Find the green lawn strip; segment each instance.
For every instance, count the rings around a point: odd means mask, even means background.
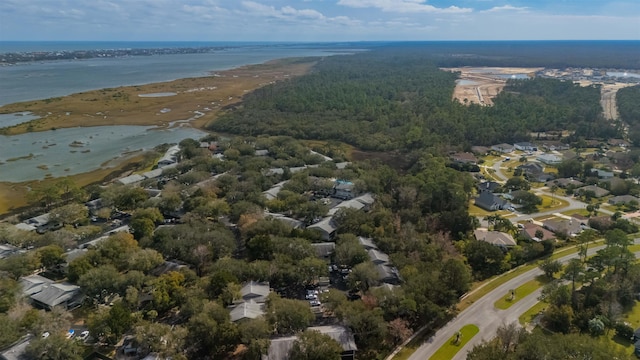
[[[541,209],[544,209],[544,211],[549,211],[557,209],[561,209],[569,206],[568,202],[564,200],[559,198],[546,195],[541,195],[542,203],[540,206]]]
[[[465,309],[472,304],[496,288],[510,280],[531,270],[536,268],[540,260],[536,260],[531,263],[523,265],[514,269],[509,272],[491,278],[481,283],[477,283],[473,286],[476,290],[465,298],[462,302],[458,304],[458,310],[461,311]],[[573,246],[555,252],[551,257],[551,259],[558,259],[578,252],[577,247]],[[599,245],[605,241],[603,240],[599,240],[594,242],[590,243],[589,248],[594,247]]]
[[[519,323],[524,326],[525,325],[530,322],[542,311],[547,307],[547,304],[543,302],[539,302],[522,314],[519,318]]]
[[[443,360],[452,359],[463,346],[479,332],[479,328],[475,325],[469,324],[462,327],[460,331],[462,335],[459,342],[456,344],[456,335],[452,336],[448,341],[436,351],[430,359],[437,360]]]
[[[511,301],[511,293],[505,294],[505,296],[499,300],[495,302],[494,306],[499,309],[503,310],[507,309],[542,286],[549,281],[544,277],[540,277],[524,284],[515,289],[515,298]]]

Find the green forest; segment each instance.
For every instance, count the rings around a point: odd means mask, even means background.
[[[616,101],[620,118],[624,122],[629,125],[629,138],[636,146],[640,145],[640,86],[632,86],[634,87],[621,88],[616,95]]]
[[[274,135],[286,135],[302,139],[340,140],[366,150],[410,150],[454,144],[464,147],[528,140],[531,131],[574,130],[577,137],[592,138],[615,137],[618,133],[616,128],[602,118],[602,110],[599,104],[600,90],[598,86],[584,87],[553,79],[511,80],[505,89],[495,100],[495,107],[486,107],[475,105],[467,106],[451,99],[457,75],[440,70],[430,59],[424,49],[415,49],[408,47],[390,51],[375,51],[349,56],[336,56],[323,59],[309,75],[264,87],[246,96],[242,104],[212,124],[211,130],[247,135],[267,134]]]

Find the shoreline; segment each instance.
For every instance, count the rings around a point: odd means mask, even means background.
[[[246,65],[222,71],[209,71],[206,76],[181,78],[175,80],[136,85],[129,85],[112,88],[105,88],[75,93],[66,96],[7,104],[0,106],[0,114],[10,114],[28,111],[39,118],[21,124],[0,128],[0,135],[16,135],[29,132],[46,131],[62,128],[119,125],[140,125],[165,127],[172,123],[189,119],[199,112],[205,114],[190,122],[193,127],[202,129],[208,122],[214,120],[223,109],[240,101],[243,95],[256,89],[282,80],[306,74],[317,61],[318,57],[275,59],[260,64]],[[176,93],[176,95],[163,97],[139,97],[151,93]]]
[[[261,87],[308,73],[318,60],[318,56],[304,58],[288,58],[271,60],[260,64],[246,65],[223,71],[211,71],[207,76],[186,78],[156,83],[100,89],[72,94],[64,97],[22,102],[0,106],[0,115],[28,111],[41,117],[40,118],[0,130],[1,135],[15,135],[39,131],[50,131],[61,128],[126,125],[156,126],[166,128],[186,123],[197,129],[204,129],[209,122],[213,121],[230,106],[240,102],[243,95]],[[40,184],[54,183],[63,177],[34,181],[12,182],[0,182],[0,217],[4,217],[28,205],[27,196],[29,189]],[[107,179],[132,170],[138,162],[135,156],[123,160],[114,166],[93,171],[70,176],[79,186],[100,183]],[[158,93],[177,92],[175,96],[161,97],[138,97],[137,94]],[[162,114],[161,109],[172,109]]]

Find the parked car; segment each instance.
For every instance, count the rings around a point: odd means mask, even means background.
[[[87,339],[90,333],[88,330],[84,330],[86,331],[81,332],[81,334],[76,337],[76,339],[84,341]]]

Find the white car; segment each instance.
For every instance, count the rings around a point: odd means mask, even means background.
[[[81,333],[80,335],[75,338],[83,341],[87,339],[89,335],[89,331],[87,330],[86,330],[82,332]]]
[[[49,332],[45,332],[42,334],[42,338],[47,338],[51,335],[50,334]]]

